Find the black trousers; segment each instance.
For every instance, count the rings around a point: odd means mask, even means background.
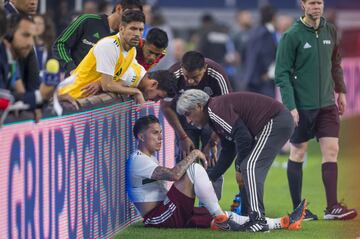
[[[255,138],[255,142],[249,154],[244,159],[237,159],[236,163],[236,167],[240,169],[245,183],[245,187],[249,204],[249,210],[258,213],[259,217],[265,217],[265,210],[263,200],[264,187],[265,179],[272,163],[280,150],[290,137],[294,129],[294,121],[289,111],[286,110],[281,112],[267,123],[259,134]]]

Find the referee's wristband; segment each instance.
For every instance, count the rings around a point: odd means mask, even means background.
[[[188,138],[187,134],[183,134],[185,135],[180,136],[180,140],[186,140],[184,139]]]

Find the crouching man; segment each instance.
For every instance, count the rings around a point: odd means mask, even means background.
[[[249,204],[248,213],[250,220],[244,228],[244,230],[254,232],[270,230],[265,218],[265,209],[263,201],[264,183],[269,169],[276,156],[281,148],[291,135],[294,128],[294,124],[290,112],[280,103],[269,97],[253,93],[242,92],[238,92],[216,97],[211,97],[202,91],[193,89],[186,91],[182,94],[177,102],[177,111],[180,115],[184,115],[188,123],[200,128],[204,127],[207,123],[220,136],[222,143],[222,148],[220,154],[219,159],[209,177],[214,180],[225,172],[231,165],[236,155],[236,170],[241,173],[244,179],[246,193]]]
[[[202,166],[195,161],[199,160],[206,167],[206,159],[203,153],[198,150],[193,150],[186,158],[182,160],[172,168],[161,167],[155,155],[161,148],[162,140],[162,130],[158,120],[154,115],[149,115],[141,118],[136,121],[133,129],[134,136],[138,141],[138,147],[127,162],[126,171],[126,182],[128,195],[144,219],[145,226],[164,228],[176,228],[195,227],[210,228],[216,230],[241,230],[242,225],[249,221],[249,217],[243,217],[231,212],[222,211],[212,185],[206,172],[203,166]],[[267,219],[270,229],[278,229],[282,228],[295,229],[299,229],[307,205],[304,199],[299,206],[292,214],[276,219]],[[204,203],[205,208],[198,208],[194,207],[195,195]],[[165,187],[165,181],[172,181],[174,182],[169,191]]]

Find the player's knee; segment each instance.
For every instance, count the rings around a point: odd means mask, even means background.
[[[292,161],[299,162],[303,162],[304,160],[305,155],[307,151],[307,148],[308,147],[299,145],[295,146],[292,145],[291,147],[290,154],[290,158]]]
[[[324,161],[327,162],[335,162],[337,159],[338,154],[339,150],[339,145],[337,144],[329,144],[331,145],[327,145],[322,149],[323,157]]]
[[[193,184],[194,184],[195,181],[197,177],[203,177],[203,175],[206,175],[207,177],[207,174],[205,170],[200,164],[196,163],[192,163],[188,168],[186,171],[188,177]]]

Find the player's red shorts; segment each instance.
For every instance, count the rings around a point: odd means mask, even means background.
[[[210,227],[210,225],[212,218],[206,208],[198,208],[194,207],[194,203],[195,199],[188,197],[182,193],[173,185],[169,191],[168,190],[167,196],[169,200],[165,200],[164,202],[160,204],[144,216],[144,222],[145,226],[155,227],[170,228],[198,227],[206,228]]]

